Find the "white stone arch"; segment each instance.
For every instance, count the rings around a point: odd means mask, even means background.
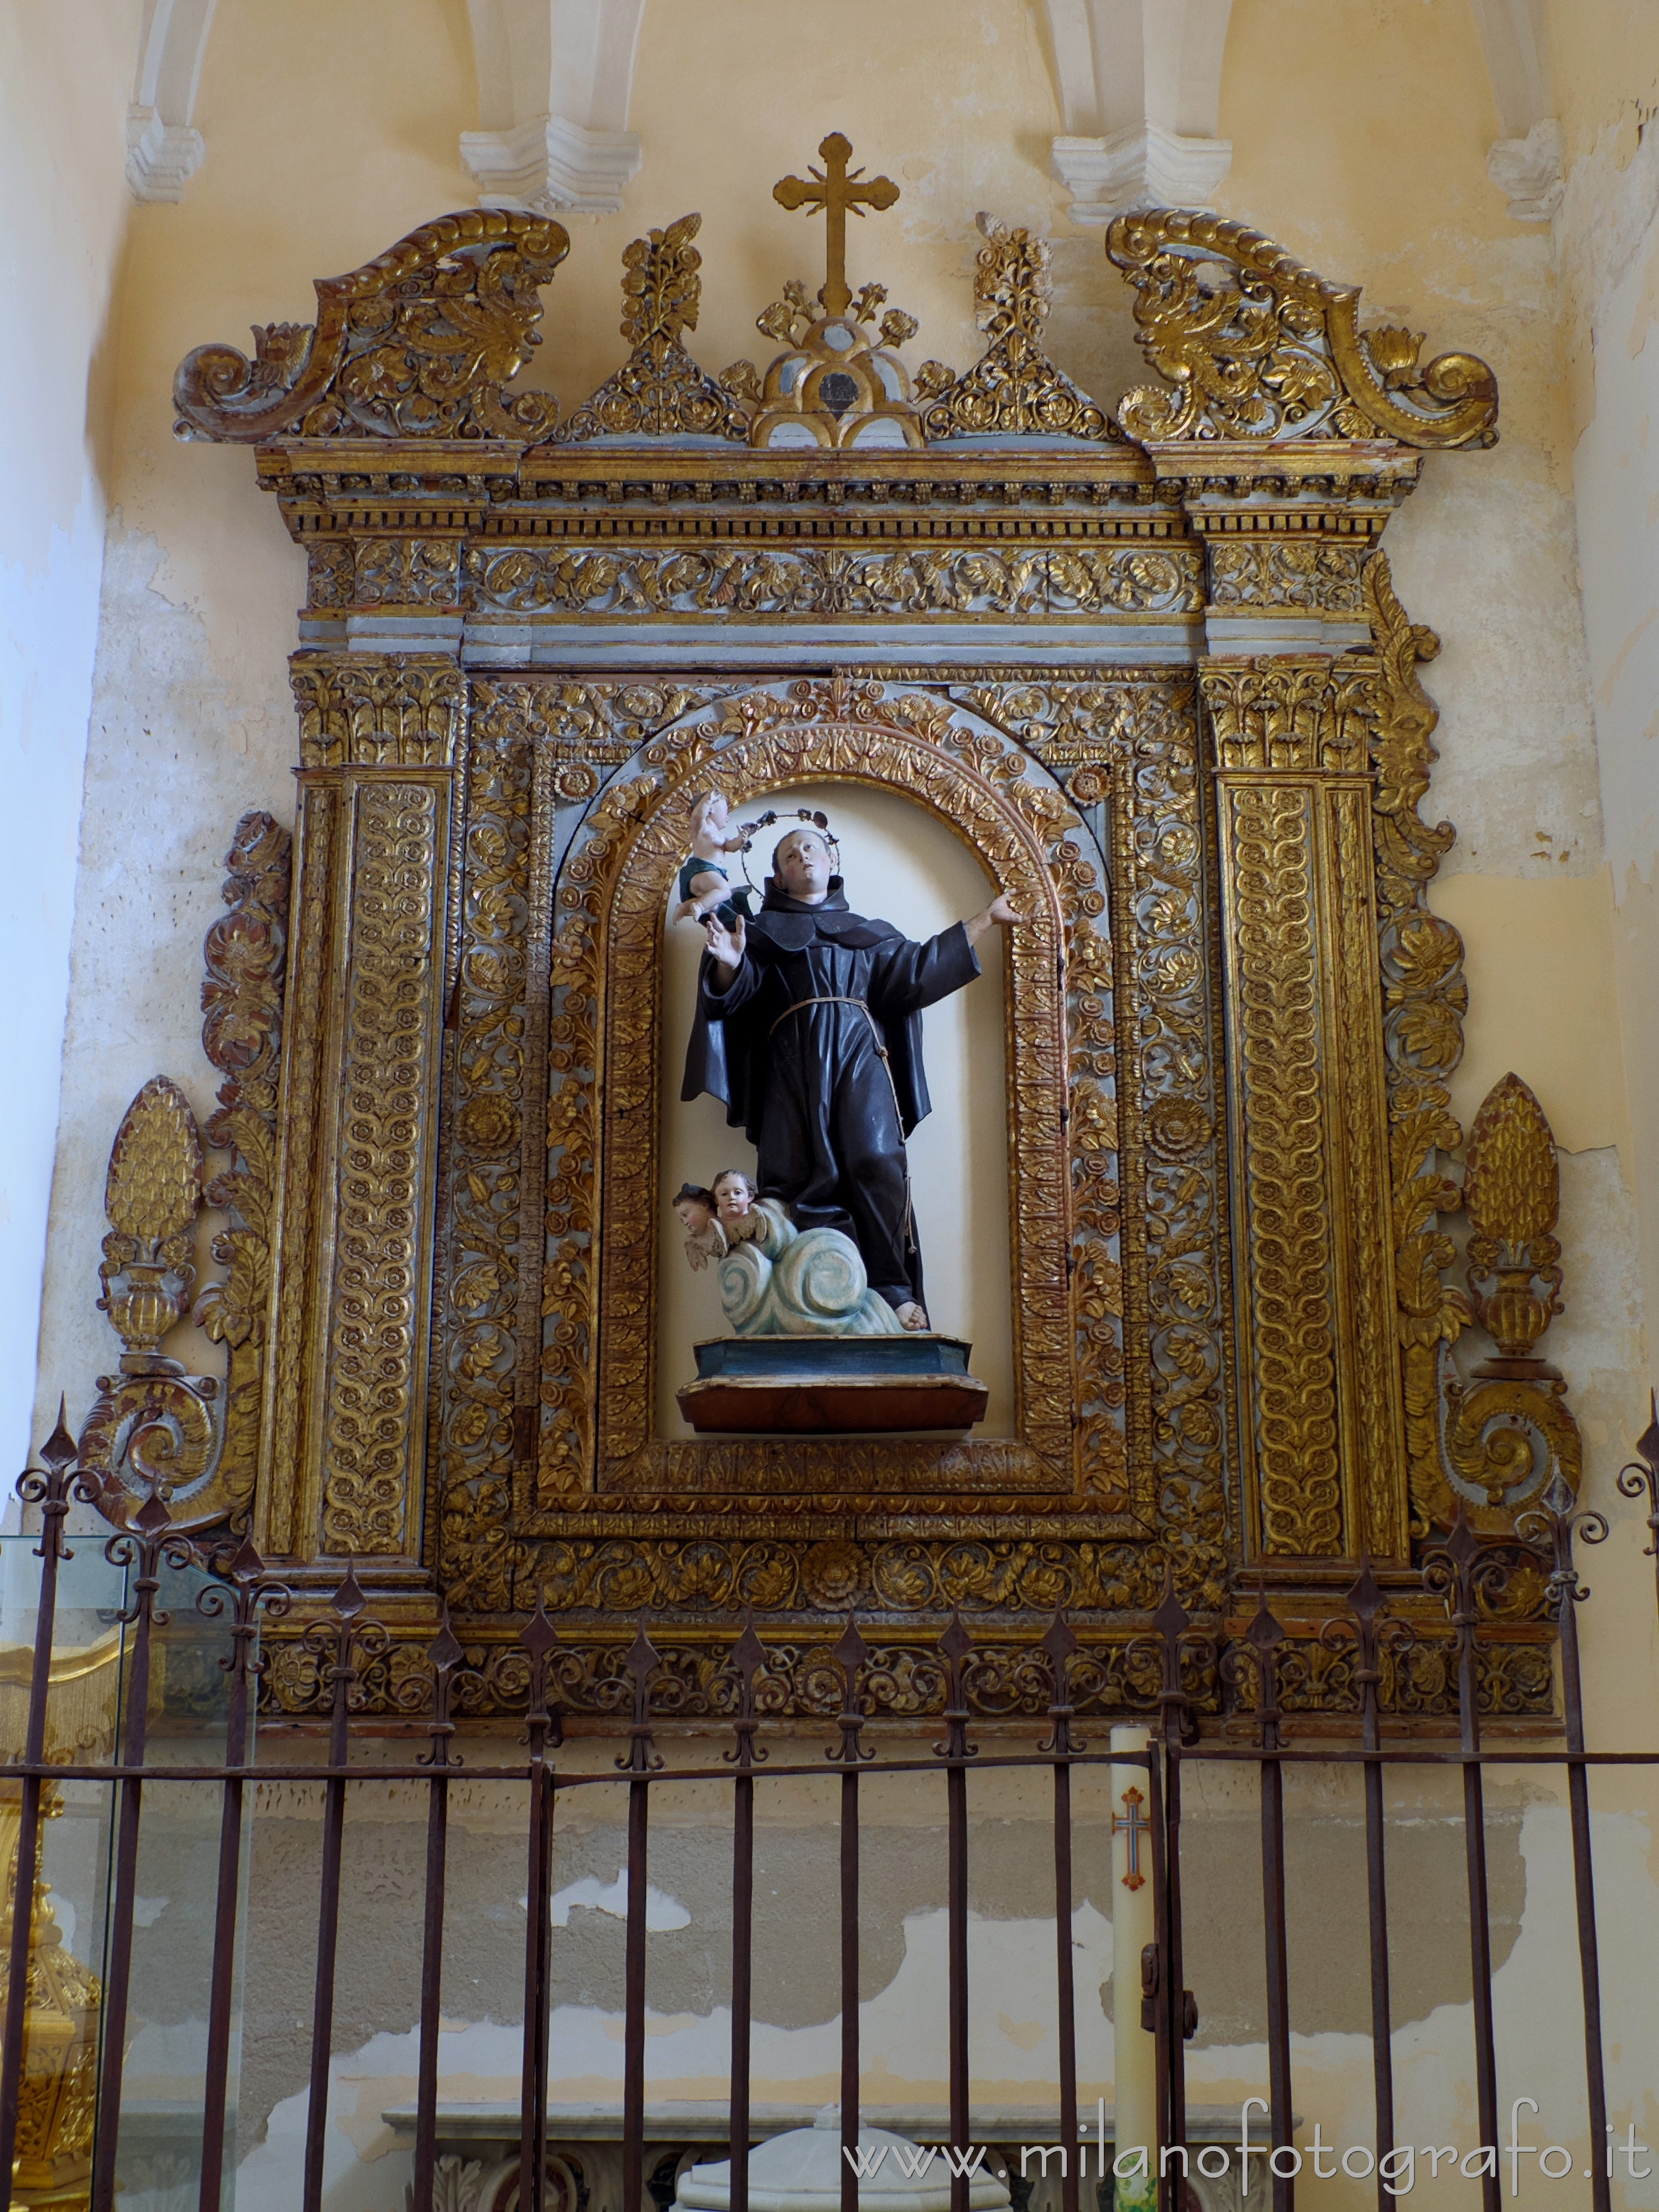
[[[127,115],[127,179],[133,198],[142,202],[176,202],[205,155],[204,141],[193,125],[193,112],[216,0],[144,0],[133,93]]]
[[[479,129],[460,134],[461,159],[477,183],[479,204],[545,215],[560,211],[612,212],[622,208],[623,190],[641,165],[640,139],[627,126],[645,0],[468,0],[479,88]]]
[[[1064,134],[1053,140],[1054,169],[1076,197],[1068,212],[1075,222],[1103,224],[1125,209],[1157,204],[1208,208],[1231,164],[1231,143],[1218,137],[1219,90],[1231,0],[1044,0]]]
[[[1501,135],[1488,152],[1487,175],[1506,195],[1510,216],[1519,221],[1547,222],[1559,206],[1562,191],[1560,131],[1555,114],[1547,44],[1545,0],[1471,0],[1498,112]]]

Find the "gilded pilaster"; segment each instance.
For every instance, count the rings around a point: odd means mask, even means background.
[[[1230,1109],[1234,1159],[1235,1251],[1249,1465],[1259,1549],[1279,1558],[1401,1557],[1406,1553],[1405,1433],[1393,1338],[1393,1252],[1386,1203],[1387,1119],[1382,1039],[1375,1012],[1381,994],[1370,830],[1371,781],[1364,726],[1328,655],[1212,659],[1200,671],[1213,738],[1226,981],[1232,1054]]]
[[[279,1200],[283,1261],[273,1286],[273,1340],[260,1542],[299,1563],[343,1557],[380,1563],[382,1580],[406,1581],[419,1571],[447,929],[452,902],[453,787],[465,712],[465,678],[445,655],[301,653],[289,665],[301,726],[300,828],[295,853],[295,945],[284,1069],[285,1120]]]

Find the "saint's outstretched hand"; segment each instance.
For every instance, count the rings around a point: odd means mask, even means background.
[[[712,912],[705,917],[708,950],[715,964],[717,982],[722,990],[728,985],[744,957],[747,933],[744,918],[738,915],[733,926],[728,928],[716,913]]]

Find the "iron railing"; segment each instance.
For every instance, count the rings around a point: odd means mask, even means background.
[[[1167,1588],[1138,1653],[1150,1684],[1148,1752],[1085,1741],[1071,1694],[1079,1639],[1060,1613],[1030,1650],[1048,1702],[1029,1749],[983,1750],[970,1740],[969,1626],[954,1614],[939,1643],[945,1690],[942,1737],[917,1755],[882,1758],[878,1774],[941,1774],[946,1799],[949,2112],[951,2145],[969,2149],[968,1774],[1021,1769],[1051,1784],[1060,2142],[1079,2142],[1073,1942],[1073,1776],[1077,1768],[1136,1765],[1146,1770],[1157,1947],[1142,1967],[1155,2029],[1160,2137],[1167,2153],[1188,2142],[1185,2043],[1194,2024],[1183,1981],[1182,1790],[1194,1764],[1231,1762],[1259,1773],[1270,2148],[1295,2148],[1284,1804],[1287,1769],[1358,1765],[1363,1771],[1377,2203],[1395,2202],[1382,2168],[1396,2145],[1383,1778],[1391,1766],[1461,1771],[1476,2089],[1482,2143],[1499,2142],[1484,1776],[1488,1765],[1565,1766],[1568,1784],[1589,2142],[1607,2139],[1607,2100],[1589,1778],[1597,1765],[1659,1766],[1659,1753],[1587,1750],[1577,1623],[1576,1538],[1601,1541],[1606,1521],[1579,1510],[1559,1478],[1520,1531],[1545,1573],[1560,1651],[1559,1742],[1481,1741],[1476,1632],[1510,1567],[1462,1521],[1420,1562],[1419,1592],[1444,1603],[1457,1668],[1457,1740],[1385,1732],[1384,1677],[1415,1632],[1385,1601],[1368,1564],[1318,1641],[1348,1658],[1355,1703],[1346,1735],[1286,1736],[1310,1648],[1288,1638],[1261,1591],[1249,1629],[1224,1649]],[[114,2212],[143,1795],[148,1784],[209,1781],[222,1791],[199,2190],[200,2212],[221,2212],[246,1790],[251,1782],[304,1781],[325,1790],[302,2207],[321,2212],[348,1795],[354,1780],[423,1784],[427,1808],[413,2212],[432,2212],[439,2128],[439,2045],[449,1790],[459,1769],[452,1706],[465,1656],[445,1618],[428,1649],[428,1674],[404,1692],[428,1746],[408,1763],[352,1763],[353,1739],[384,1726],[360,1711],[362,1680],[392,1644],[351,1573],[302,1632],[329,1723],[324,1763],[248,1756],[258,1629],[291,1604],[249,1543],[211,1562],[218,1579],[198,1601],[229,1631],[224,1758],[186,1766],[146,1758],[150,1661],[162,1568],[193,1556],[155,1497],[105,1547],[127,1574],[131,1652],[121,1735],[108,1763],[46,1758],[47,1689],[65,1519],[73,1503],[94,1501],[62,1423],[19,1492],[41,1520],[35,1652],[24,1742],[6,1772],[21,1788],[21,1820],[0,2057],[0,2173],[16,2149],[33,1891],[46,1784],[85,1779],[113,1790],[115,1835],[90,2212]],[[773,1759],[760,1704],[768,1654],[750,1614],[727,1654],[731,1744],[720,1767],[670,1765],[658,1745],[652,1695],[659,1661],[643,1616],[625,1656],[626,1747],[607,1771],[560,1770],[555,1625],[538,1606],[519,1638],[529,1674],[522,1759],[465,1766],[467,1778],[526,1785],[527,1887],[519,2183],[520,2212],[545,2212],[550,2020],[558,1977],[552,1917],[555,1804],[574,1790],[621,1787],[627,1799],[623,2142],[624,2212],[643,2203],[646,2130],[646,1930],[653,1790],[721,1772],[732,1788],[731,2212],[749,2212],[756,1792],[762,1782],[839,1775],[841,2124],[843,2151],[856,2148],[860,2124],[860,1784],[877,1759],[862,1684],[869,1649],[852,1617],[832,1652],[842,1687],[836,1741],[817,1761]],[[1648,1501],[1659,1573],[1659,1415],[1620,1487]],[[1235,1729],[1200,1732],[1194,1682],[1225,1685]],[[1611,2212],[1610,2161],[1591,2155],[1590,2203]],[[1292,2212],[1295,2175],[1272,2160],[1274,2212]],[[1182,2160],[1170,2156],[1159,2204],[1182,2212]],[[1062,2212],[1079,2212],[1079,2176],[1066,2159]],[[842,2212],[857,2212],[858,2176],[842,2158]],[[966,2171],[951,2172],[952,2212],[967,2212]],[[1500,2181],[1482,2177],[1483,2212],[1499,2212]]]

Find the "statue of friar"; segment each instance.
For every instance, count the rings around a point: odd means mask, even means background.
[[[921,1010],[969,983],[981,972],[975,945],[992,928],[1024,922],[1001,894],[982,910],[921,944],[907,939],[891,924],[850,912],[826,834],[811,826],[788,833],[775,848],[760,908],[747,920],[710,913],[681,1097],[714,1095],[757,1148],[758,1195],[783,1202],[798,1229],[833,1228],[853,1238],[863,1259],[870,1284],[908,1329],[927,1330],[921,1261],[911,1206],[905,1140],[930,1109],[921,1052]]]

